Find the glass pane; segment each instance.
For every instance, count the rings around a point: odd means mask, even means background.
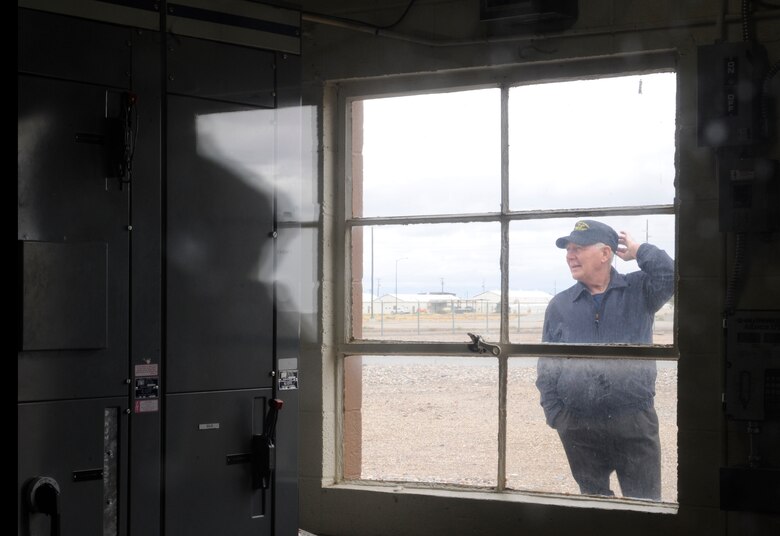
[[[510,223],[509,304],[509,334],[511,343],[537,343],[543,341],[543,324],[548,304],[555,295],[580,284],[574,277],[582,277],[580,272],[569,270],[566,250],[556,247],[557,238],[568,236],[580,219],[570,218],[517,221]],[[636,319],[623,317],[617,334],[610,330],[616,325],[613,314],[637,313],[650,305],[644,295],[636,295],[623,291],[620,299],[631,297],[633,306],[617,303],[608,292],[602,304],[598,338],[590,332],[584,335],[580,329],[586,323],[588,328],[595,326],[595,304],[591,304],[591,309],[584,310],[584,301],[576,302],[583,307],[563,307],[561,315],[566,317],[566,334],[561,338],[548,342],[589,343],[619,343],[673,345],[674,298],[661,304],[652,318]],[[644,216],[618,216],[604,217],[597,220],[613,228],[616,232],[625,231],[638,243],[648,242],[673,257],[675,249],[675,219],[673,215],[648,215]],[[625,261],[614,255],[611,265],[619,274],[628,274],[640,271],[636,260]],[[661,296],[660,292],[651,296]]]
[[[624,206],[674,203],[676,79],[674,72],[531,85],[511,88],[509,95],[509,201],[511,210]]]
[[[496,486],[498,417],[497,400],[498,361],[491,358],[412,356],[351,356],[345,359],[345,410],[345,468],[360,467],[352,472],[353,478],[387,481],[443,483],[484,487]],[[360,425],[351,426],[359,418]]]
[[[677,499],[677,362],[660,361],[597,360],[550,358],[540,371],[540,377],[551,379],[537,384],[537,358],[510,358],[509,365],[507,408],[507,488],[566,494],[614,495],[674,503]],[[545,404],[551,406],[547,414],[540,404],[540,389],[546,390]],[[547,418],[551,418],[555,429],[548,424]],[[579,475],[578,481],[572,476],[574,471]]]
[[[469,91],[375,99],[361,101],[363,110],[362,185],[363,196],[362,207],[356,200],[354,216],[387,216],[482,212],[500,210],[500,93],[497,88]],[[359,181],[361,175],[359,137],[353,133],[353,151],[357,156],[353,163],[353,180]]]
[[[499,310],[486,297],[489,291],[500,287],[500,225],[496,223],[462,223],[456,224],[437,224],[373,226],[353,229],[353,273],[363,273],[353,293],[353,334],[354,338],[413,341],[470,341],[467,332],[477,330],[482,336],[499,333]]]

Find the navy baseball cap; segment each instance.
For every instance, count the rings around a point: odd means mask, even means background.
[[[574,230],[567,236],[556,239],[556,246],[565,250],[569,242],[584,246],[600,243],[607,245],[614,251],[617,251],[618,243],[618,236],[615,230],[606,224],[593,220],[580,220],[575,223]]]

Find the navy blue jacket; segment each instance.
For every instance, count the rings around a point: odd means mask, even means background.
[[[562,343],[603,343],[652,344],[653,315],[672,297],[674,290],[674,262],[664,251],[646,242],[637,250],[637,261],[641,271],[621,275],[612,268],[609,284],[598,307],[586,286],[580,282],[554,296],[546,310],[543,331],[543,342]],[[542,357],[538,362],[536,383],[541,395],[541,402],[548,425],[556,427],[555,419],[564,408],[574,417],[604,417],[628,409],[645,409],[652,406],[655,393],[656,365],[653,360],[615,360]]]

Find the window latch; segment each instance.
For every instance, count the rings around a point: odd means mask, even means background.
[[[493,356],[499,356],[501,352],[500,346],[486,342],[479,334],[467,333],[473,342],[467,346],[471,351],[482,354],[490,352]]]

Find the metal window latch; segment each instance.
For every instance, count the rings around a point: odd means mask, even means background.
[[[486,342],[481,336],[477,334],[467,333],[472,340],[472,344],[469,344],[469,349],[474,352],[482,354],[488,352],[495,356],[499,356],[501,352],[500,346]]]

